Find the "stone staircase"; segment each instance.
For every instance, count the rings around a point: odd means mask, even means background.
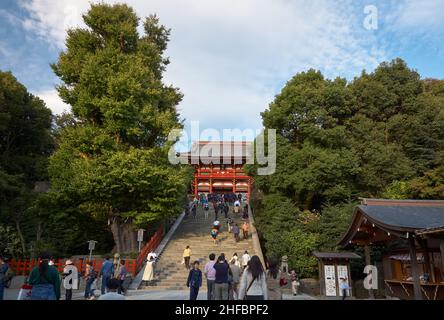
[[[218,219],[221,223],[221,228],[218,236],[219,244],[214,244],[210,236],[210,232],[215,216],[214,210],[210,208],[208,219],[205,219],[203,209],[199,206],[195,220],[191,215],[183,220],[167,245],[160,257],[155,269],[155,280],[153,286],[141,286],[140,289],[147,290],[187,290],[186,283],[189,271],[181,264],[183,251],[189,245],[192,251],[191,262],[199,259],[201,271],[209,259],[208,257],[210,253],[216,253],[216,258],[223,252],[229,260],[235,251],[240,258],[246,249],[251,256],[256,254],[253,245],[251,233],[248,240],[243,240],[241,231],[241,241],[235,242],[233,234],[228,232],[226,221],[224,214],[219,214]],[[236,214],[232,212],[232,208],[230,208],[229,216],[240,226],[242,225],[241,214]],[[204,276],[201,290],[206,290],[206,280]]]

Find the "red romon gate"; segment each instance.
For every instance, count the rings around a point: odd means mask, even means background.
[[[247,175],[243,167],[247,162],[249,145],[253,142],[233,142],[217,141],[213,142],[203,141],[199,141],[194,144],[192,148],[195,151],[181,154],[181,156],[187,158],[190,164],[194,166],[195,170],[194,177],[191,188],[191,193],[196,197],[203,193],[208,194],[218,193],[221,194],[231,193],[240,194],[246,194],[246,198],[249,199],[253,179]],[[220,151],[214,153],[215,155],[202,156],[197,150],[210,146],[214,149]],[[230,149],[233,152],[225,152]]]

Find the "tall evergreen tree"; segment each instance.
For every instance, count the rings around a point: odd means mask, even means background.
[[[58,61],[52,68],[64,83],[57,89],[63,100],[72,106],[74,121],[70,121],[60,132],[58,149],[51,159],[50,168],[51,179],[54,189],[77,198],[79,208],[93,215],[100,215],[108,218],[118,252],[137,251],[136,227],[142,227],[179,212],[179,199],[187,190],[189,175],[187,170],[169,164],[167,156],[168,145],[167,137],[170,130],[182,127],[176,107],[183,97],[178,89],[164,84],[161,76],[169,62],[164,56],[170,31],[159,24],[157,16],[150,16],[144,22],[144,35],[138,35],[139,19],[131,8],[123,4],[111,5],[103,4],[93,4],[83,18],[87,28],[69,29],[66,44],[67,50],[61,53]]]
[[[28,250],[29,239],[36,237],[35,216],[30,215],[27,210],[37,195],[34,191],[35,183],[39,181],[48,180],[47,172],[48,158],[54,147],[51,131],[52,114],[43,101],[29,93],[25,87],[10,73],[0,71],[0,224],[9,234],[13,233],[17,235],[9,239],[20,239],[20,252],[8,250],[8,254],[25,254]]]

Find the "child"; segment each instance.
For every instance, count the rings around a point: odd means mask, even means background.
[[[193,264],[193,269],[190,270],[186,285],[190,288],[190,300],[196,300],[198,295],[199,289],[201,287],[202,283],[202,273],[200,269],[199,268],[199,261],[195,261]]]
[[[295,270],[293,268],[290,272],[290,278],[292,286],[292,291],[294,296],[296,296],[298,294],[299,290],[300,282],[299,283],[299,278]]]
[[[214,244],[217,244],[217,240],[218,230],[214,225],[211,231],[211,236],[213,240]]]

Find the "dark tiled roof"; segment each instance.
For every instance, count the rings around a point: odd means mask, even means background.
[[[419,229],[426,229],[444,226],[444,206],[432,206],[428,205],[422,206],[416,205],[412,206],[404,205],[396,205],[392,206],[388,205],[359,205],[359,209],[363,211],[370,219],[388,226],[396,228]]]
[[[357,259],[361,258],[360,256],[354,253],[350,252],[313,252],[313,254],[316,258],[321,259]]]

